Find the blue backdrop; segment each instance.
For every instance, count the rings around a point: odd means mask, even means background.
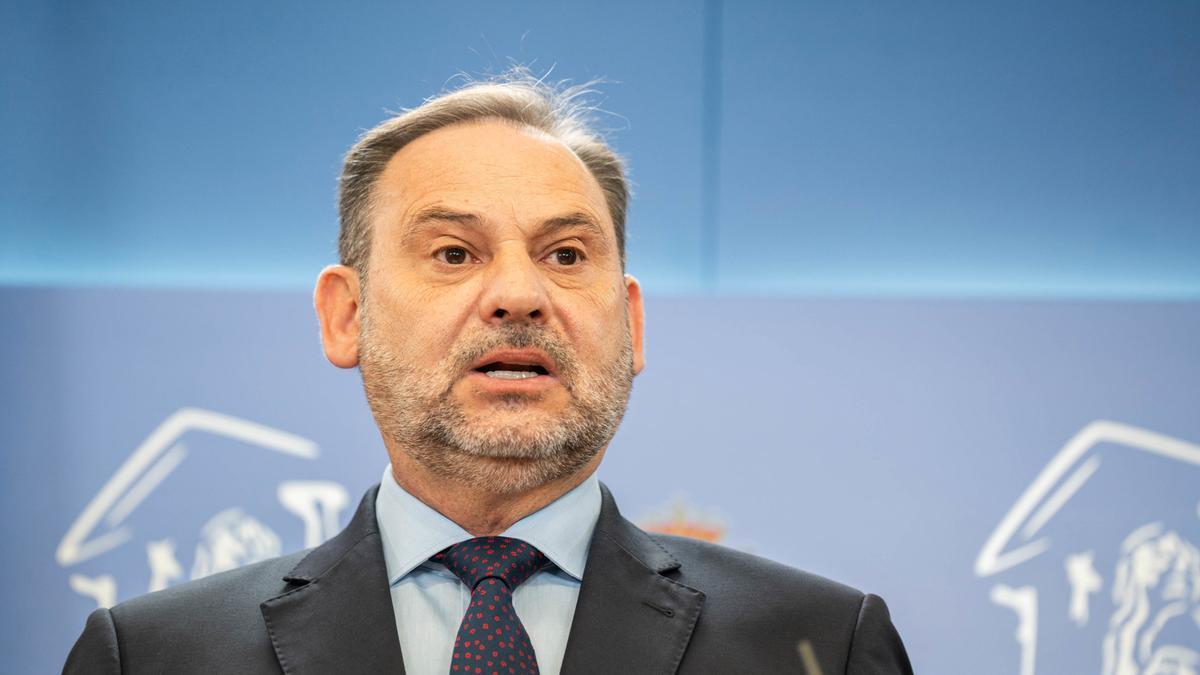
[[[1200,37],[1200,5],[1193,2],[917,3],[707,2],[348,2],[171,2],[84,3],[11,0],[0,7],[0,134],[0,282],[304,288],[331,255],[335,229],[334,190],[340,157],[360,131],[444,88],[456,72],[502,71],[511,59],[577,82],[605,76],[602,123],[629,160],[638,193],[630,215],[630,265],[658,292],[800,292],[809,294],[1193,298],[1200,296]]]
[[[577,82],[604,76],[601,117],[637,182],[629,226],[630,268],[649,290],[649,369],[636,383],[631,411],[601,471],[628,516],[650,527],[688,531],[845,581],[887,597],[919,673],[1043,674],[1198,663],[1200,648],[1200,339],[1200,4],[1071,2],[995,7],[954,3],[460,3],[443,7],[397,3],[85,3],[16,1],[0,5],[0,352],[7,356],[0,385],[0,504],[11,610],[0,617],[0,671],[55,671],[91,607],[318,540],[340,525],[386,461],[355,375],[324,363],[307,294],[317,270],[334,259],[334,189],[341,156],[360,131],[452,83],[454,72],[502,71],[511,59]]]

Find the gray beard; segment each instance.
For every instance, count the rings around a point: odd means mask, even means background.
[[[398,359],[376,335],[364,311],[359,359],[366,397],[383,437],[433,474],[467,486],[508,493],[525,491],[579,472],[610,442],[625,412],[634,378],[629,323],[624,322],[622,348],[616,359],[593,372],[586,370],[557,336],[539,324],[504,324],[479,338],[458,346],[429,373],[422,373]],[[469,416],[452,397],[452,388],[473,363],[490,351],[501,348],[537,348],[553,358],[559,379],[570,395],[570,405],[560,417],[543,425],[515,424],[500,426]],[[528,395],[513,395],[499,398],[495,405],[517,411],[537,401]]]

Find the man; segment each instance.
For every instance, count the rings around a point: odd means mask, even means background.
[[[572,94],[518,77],[464,87],[387,121],[361,138],[347,156],[340,184],[341,262],[322,271],[314,294],[325,354],[339,368],[360,367],[366,393],[391,461],[379,487],[369,491],[346,530],[312,550],[202,579],[94,612],[66,664],[66,672],[731,673],[735,672],[912,673],[883,600],[781,565],[699,541],[647,534],[621,517],[611,496],[593,475],[624,413],[634,376],[643,369],[643,302],[638,281],[624,273],[626,186],[621,160],[587,128]]]

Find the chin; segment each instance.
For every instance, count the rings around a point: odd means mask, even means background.
[[[541,418],[536,419],[515,420],[510,423],[498,423],[494,420],[487,424],[474,425],[468,433],[459,434],[458,446],[468,454],[477,457],[501,460],[520,460],[527,461],[554,457],[560,453],[563,437],[550,422]]]
[[[473,430],[479,430],[479,433],[517,433],[523,431],[532,435],[541,435],[537,433],[563,424],[567,413],[561,406],[549,406],[545,401],[534,402],[519,400],[497,400],[482,408],[466,415],[468,423]]]
[[[564,470],[563,464],[545,459],[477,458],[477,468],[464,476],[470,484],[479,489],[497,493],[519,493],[538,488],[553,482],[573,472]]]

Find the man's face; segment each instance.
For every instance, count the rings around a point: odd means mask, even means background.
[[[560,142],[506,123],[489,121],[452,126],[430,133],[409,144],[392,159],[374,187],[372,252],[360,316],[359,361],[369,402],[393,457],[398,451],[437,474],[498,491],[523,491],[578,472],[595,460],[614,434],[627,402],[633,375],[641,366],[640,292],[633,280],[622,275],[614,228],[600,187],[582,163]]]

